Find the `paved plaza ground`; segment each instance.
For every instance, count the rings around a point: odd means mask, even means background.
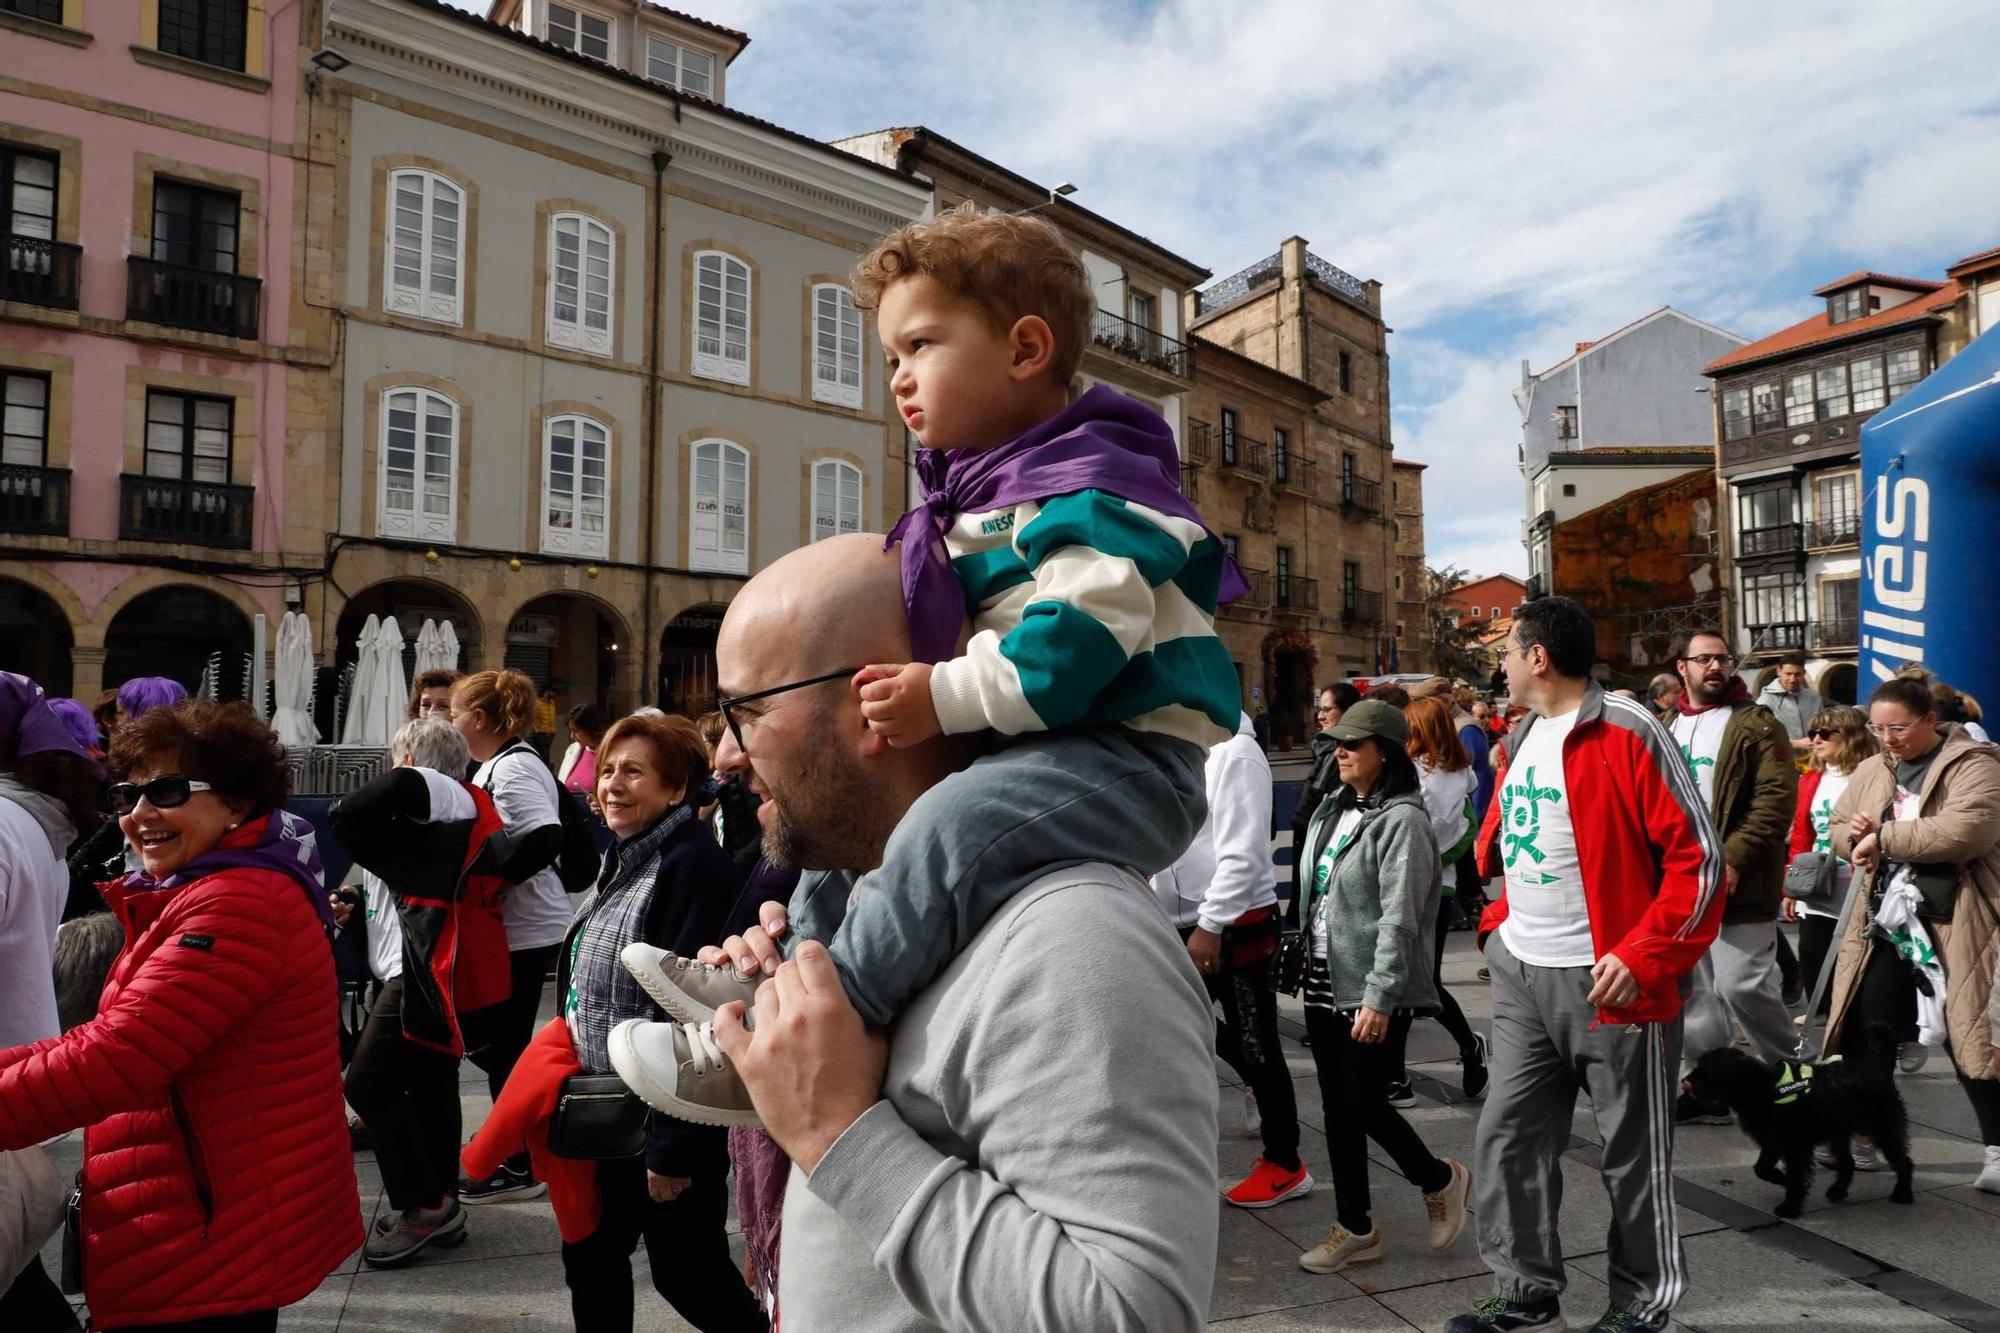
[[[1888,1203],[1889,1172],[1857,1175],[1852,1200],[1836,1207],[1815,1196],[1802,1219],[1787,1224],[1771,1213],[1778,1191],[1751,1176],[1752,1147],[1736,1128],[1693,1127],[1680,1132],[1674,1166],[1691,1284],[1676,1325],[1693,1333],[1795,1329],[1823,1333],[1917,1333],[1958,1328],[2000,1332],[2000,1198],[1971,1188],[1982,1157],[1970,1109],[1940,1052],[1922,1072],[1899,1080],[1913,1120],[1917,1204],[1903,1208]],[[1223,1207],[1212,1311],[1212,1326],[1243,1333],[1434,1331],[1491,1289],[1470,1233],[1442,1254],[1426,1248],[1423,1201],[1377,1153],[1374,1174],[1376,1214],[1388,1251],[1381,1263],[1343,1275],[1315,1276],[1298,1269],[1295,1256],[1318,1242],[1334,1219],[1330,1186],[1274,1209],[1251,1213]],[[366,1269],[353,1257],[310,1298],[286,1311],[279,1324],[288,1333],[440,1333],[492,1329],[553,1333],[571,1328],[553,1218],[544,1199],[471,1209],[468,1242],[394,1272]],[[1581,1330],[1604,1308],[1606,1204],[1594,1170],[1599,1140],[1583,1102],[1564,1166],[1563,1232],[1571,1278],[1565,1313]],[[1421,1102],[1411,1116],[1435,1152],[1469,1159],[1478,1109],[1461,1094],[1455,1052],[1437,1024],[1423,1022],[1412,1035],[1411,1056]],[[1307,1166],[1323,1176],[1323,1115],[1295,1001],[1285,1001],[1286,1049],[1298,1089]],[[1470,934],[1451,935],[1445,977],[1475,1025],[1483,1028],[1491,1007]],[[1258,1150],[1242,1129],[1243,1097],[1224,1069],[1219,1183],[1233,1183]],[[647,1288],[638,1300],[640,1331],[686,1329]],[[385,1205],[371,1154],[357,1159],[362,1211],[371,1218]],[[483,1078],[467,1066],[462,1095],[469,1130],[489,1109]],[[60,1147],[64,1167],[72,1168],[81,1146],[75,1134]],[[647,1284],[643,1248],[634,1260],[639,1283]]]

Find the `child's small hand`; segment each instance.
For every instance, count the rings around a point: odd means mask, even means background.
[[[923,662],[898,665],[868,665],[853,678],[860,695],[862,716],[870,731],[899,749],[914,746],[941,734],[942,729],[932,702],[930,689],[931,665]]]

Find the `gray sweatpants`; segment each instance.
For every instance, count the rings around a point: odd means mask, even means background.
[[[882,1028],[947,967],[996,910],[1035,880],[1066,866],[1101,860],[1149,876],[1176,862],[1207,818],[1205,753],[1190,741],[1104,725],[1003,740],[994,750],[930,788],[912,804],[887,841],[882,865],[855,880],[842,872],[803,876],[788,908],[790,950],[805,938],[825,942],[857,1010],[869,1024]]]
[[[1694,988],[1685,1008],[1684,1072],[1707,1051],[1734,1043],[1734,1025],[1740,1024],[1759,1057],[1774,1062],[1796,1057],[1803,1029],[1796,1027],[1783,1001],[1775,965],[1777,936],[1776,922],[1750,922],[1723,926],[1691,976]],[[1802,1058],[1813,1059],[1818,1054],[1808,1038]]]
[[[1601,1174],[1613,1211],[1607,1239],[1610,1299],[1647,1319],[1673,1308],[1684,1289],[1684,1262],[1677,1230],[1671,1163],[1681,1023],[1593,1026],[1596,1009],[1585,999],[1594,984],[1589,967],[1553,968],[1525,964],[1511,954],[1496,931],[1485,945],[1494,999],[1489,1088],[1479,1123],[1473,1176],[1480,1257],[1495,1273],[1499,1294],[1517,1301],[1541,1301],[1559,1296],[1567,1284],[1557,1220],[1562,1190],[1561,1159],[1568,1145],[1577,1092],[1588,1093],[1603,1146]]]

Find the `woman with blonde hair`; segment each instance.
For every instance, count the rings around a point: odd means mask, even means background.
[[[1880,747],[1868,730],[1868,718],[1857,708],[1837,705],[1824,708],[1809,721],[1807,735],[1810,745],[1807,771],[1802,775],[1789,849],[1792,858],[1809,851],[1830,854],[1832,847],[1832,811],[1862,763],[1878,754]],[[1800,979],[1809,992],[1815,982],[1834,939],[1839,904],[1844,903],[1853,874],[1851,863],[1837,860],[1831,901],[1804,905],[1788,897],[1784,901],[1785,919],[1799,924]],[[1827,997],[1822,996],[1819,1013],[1826,1013]]]
[[[512,886],[503,905],[511,972],[510,996],[491,1025],[489,1045],[468,1057],[488,1074],[489,1088],[495,1100],[532,1035],[543,984],[573,917],[571,905],[556,867],[563,845],[558,786],[547,764],[525,738],[533,726],[537,701],[535,687],[526,675],[514,670],[485,671],[464,677],[453,686],[450,715],[477,766],[470,781],[489,794],[516,849],[509,864]],[[534,1179],[526,1154],[519,1154],[486,1180],[459,1180],[460,1201],[471,1205],[539,1193],[546,1187]]]

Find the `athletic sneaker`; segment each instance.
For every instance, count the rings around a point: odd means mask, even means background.
[[[1388,1088],[1387,1099],[1389,1106],[1400,1109],[1408,1109],[1414,1107],[1417,1101],[1409,1079],[1405,1077],[1390,1084]]]
[[[537,1198],[546,1193],[546,1184],[534,1178],[531,1169],[504,1161],[492,1176],[481,1180],[460,1176],[457,1193],[460,1201],[467,1205],[478,1205],[507,1200]]]
[[[714,1126],[754,1125],[760,1123],[747,1089],[715,1039],[712,1024],[661,1023],[632,1018],[615,1026],[606,1043],[613,1068],[633,1092],[654,1109],[692,1123]]]
[[[1973,1183],[1977,1190],[1993,1194],[2000,1194],[2000,1145],[1984,1145],[1984,1163],[1982,1172]]]
[[[761,976],[745,977],[731,964],[712,966],[642,942],[635,942],[622,949],[620,961],[657,1003],[679,1022],[698,1024],[711,1022],[720,1006],[736,1000],[752,1005],[757,987],[766,979]]]
[[[1530,1330],[1534,1333],[1563,1333],[1568,1327],[1561,1312],[1559,1302],[1553,1299],[1538,1303],[1516,1302],[1504,1297],[1495,1296],[1479,1301],[1470,1312],[1453,1317],[1445,1327],[1445,1333],[1513,1333],[1517,1330]]]
[[[1244,1126],[1246,1134],[1255,1135],[1260,1133],[1262,1124],[1261,1111],[1254,1092],[1246,1091],[1244,1095]]]
[[[391,1268],[410,1262],[433,1243],[442,1249],[462,1244],[467,1237],[466,1218],[458,1199],[448,1198],[442,1206],[432,1209],[414,1209],[386,1215],[377,1221],[364,1245],[363,1260],[373,1268]]]
[[[1439,1191],[1425,1193],[1424,1198],[1430,1221],[1429,1241],[1432,1249],[1446,1249],[1458,1238],[1466,1222],[1470,1180],[1469,1171],[1459,1162],[1450,1159],[1451,1180]]]
[[[1668,1327],[1670,1315],[1664,1312],[1650,1318],[1643,1318],[1613,1303],[1587,1333],[1655,1333]]]
[[[1483,1098],[1490,1081],[1490,1072],[1487,1067],[1488,1043],[1483,1034],[1475,1032],[1473,1048],[1460,1056],[1463,1069],[1463,1090],[1469,1100],[1479,1100]]]
[[[1259,1155],[1246,1178],[1223,1193],[1225,1198],[1233,1206],[1249,1209],[1267,1208],[1291,1199],[1303,1197],[1312,1191],[1314,1180],[1301,1162],[1297,1169],[1284,1168]]]
[[[1863,1172],[1873,1172],[1880,1169],[1881,1161],[1874,1144],[1856,1138],[1850,1141],[1850,1154],[1853,1160],[1855,1170]],[[1831,1144],[1821,1144],[1814,1150],[1815,1161],[1823,1167],[1832,1168],[1838,1164]]]
[[[1677,1100],[1675,1112],[1675,1125],[1703,1124],[1708,1125],[1728,1125],[1734,1122],[1733,1114],[1725,1103],[1707,1103],[1688,1091],[1683,1091]]]
[[[1931,1054],[1931,1048],[1918,1042],[1908,1042],[1897,1047],[1897,1066],[1904,1074],[1914,1074],[1919,1072],[1926,1066]]]
[[[1300,1256],[1298,1262],[1303,1270],[1319,1274],[1332,1274],[1354,1264],[1378,1261],[1382,1256],[1382,1238],[1378,1227],[1365,1236],[1355,1236],[1344,1227],[1336,1224],[1321,1244]]]
[[[1483,982],[1491,982],[1490,968],[1482,965],[1477,972],[1477,979]]]

